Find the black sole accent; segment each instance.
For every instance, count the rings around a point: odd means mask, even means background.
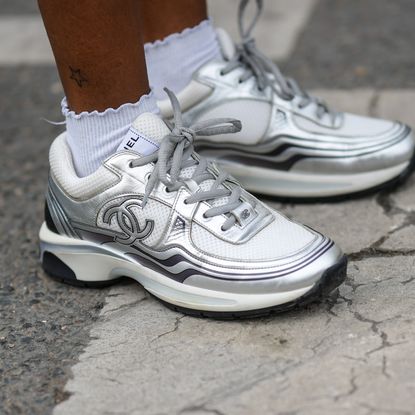
[[[320,279],[311,290],[296,300],[291,302],[275,306],[260,309],[236,312],[201,311],[178,306],[169,303],[156,297],[154,297],[168,308],[174,311],[195,317],[202,318],[210,318],[220,320],[252,319],[262,317],[267,317],[302,307],[306,305],[320,300],[325,297],[344,282],[347,274],[347,257],[343,256],[339,262],[326,270]]]
[[[251,192],[260,197],[269,201],[289,203],[301,203],[305,204],[320,203],[333,203],[356,199],[369,196],[376,193],[385,191],[386,192],[395,190],[399,186],[403,184],[411,175],[415,169],[415,153],[411,159],[410,163],[406,169],[401,174],[390,180],[379,185],[360,191],[342,195],[329,196],[297,197],[277,196]]]
[[[53,232],[59,234],[59,233],[54,222],[53,221],[52,216],[51,216],[47,201],[45,200],[44,212],[45,220],[46,224],[48,229]]]
[[[45,251],[43,255],[42,266],[45,272],[54,280],[74,286],[86,288],[102,288],[110,286],[119,282],[123,278],[119,278],[112,280],[108,281],[90,282],[77,280],[75,274],[65,263],[52,253]]]

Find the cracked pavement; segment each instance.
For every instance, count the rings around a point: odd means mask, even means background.
[[[38,266],[37,233],[42,217],[45,181],[47,176],[47,147],[60,128],[40,121],[42,117],[60,121],[59,104],[62,93],[55,69],[47,64],[0,67],[0,138],[3,145],[1,153],[0,230],[2,234],[0,262],[0,414],[80,414],[217,415],[250,414],[309,415],[406,415],[415,413],[415,349],[415,176],[395,192],[342,203],[307,205],[271,203],[287,215],[318,229],[335,239],[350,256],[348,279],[340,289],[322,302],[270,318],[246,321],[224,322],[191,318],[168,310],[134,283],[124,282],[110,289],[86,290],[64,286],[48,278]],[[415,10],[412,0],[349,0],[346,8],[341,0],[306,0],[316,6],[302,34],[289,37],[294,49],[284,67],[335,107],[360,113],[399,119],[415,128],[415,93],[414,86],[413,21]],[[36,15],[36,7],[29,2],[0,0],[0,15]],[[304,21],[306,12],[292,17],[292,27]],[[280,0],[281,4],[302,6],[303,1]],[[269,13],[267,21],[271,24],[281,15]],[[265,47],[274,48],[272,38],[265,39]],[[276,56],[285,56],[288,48],[282,48]]]

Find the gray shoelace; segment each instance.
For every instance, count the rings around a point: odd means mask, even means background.
[[[190,179],[198,185],[207,180],[215,180],[208,191],[202,191],[201,189],[187,198],[185,203],[190,204],[206,201],[210,201],[221,198],[226,197],[227,201],[222,205],[210,208],[203,214],[207,218],[225,214],[227,218],[221,227],[223,231],[230,229],[236,222],[236,217],[230,213],[242,204],[241,198],[241,188],[235,185],[231,186],[222,186],[229,176],[226,172],[221,172],[216,176],[209,168],[209,164],[207,160],[194,154],[194,148],[193,143],[196,136],[210,136],[214,135],[239,132],[241,128],[241,121],[230,118],[219,118],[199,122],[189,127],[183,126],[182,114],[176,96],[169,90],[165,88],[172,105],[174,117],[174,123],[170,126],[171,132],[163,138],[158,151],[150,155],[135,159],[131,161],[131,167],[143,166],[149,163],[156,163],[147,183],[143,200],[143,207],[147,202],[148,198],[158,182],[162,182],[168,191],[177,191],[182,185],[186,186],[186,181],[180,178],[181,170],[191,166],[196,166]]]
[[[317,105],[316,116],[320,119],[326,114],[330,115],[332,123],[334,124],[337,114],[329,109],[327,105],[324,101],[317,97],[312,96],[300,87],[295,80],[284,76],[276,64],[275,64],[256,47],[255,39],[252,36],[252,32],[259,18],[263,8],[263,0],[255,0],[256,6],[256,12],[247,29],[244,24],[244,17],[247,6],[250,0],[241,0],[239,5],[238,16],[238,25],[241,38],[241,43],[236,46],[236,54],[222,71],[223,76],[237,68],[243,67],[246,70],[240,78],[240,82],[244,82],[253,76],[257,79],[258,87],[261,91],[269,86],[277,95],[286,100],[291,100],[296,96],[301,98],[298,104],[300,108],[304,108],[313,103]]]

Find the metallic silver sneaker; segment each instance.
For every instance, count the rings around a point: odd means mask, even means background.
[[[414,168],[414,138],[410,128],[400,123],[342,113],[334,112],[321,100],[308,94],[292,79],[284,77],[275,64],[257,49],[251,33],[261,11],[262,1],[256,1],[258,9],[251,25],[246,29],[242,22],[248,0],[240,2],[239,25],[242,43],[236,47],[225,30],[218,29],[218,38],[222,47],[223,59],[208,63],[195,73],[192,81],[178,96],[186,123],[193,123],[210,117],[220,117],[226,114],[242,121],[242,131],[234,134],[198,138],[195,149],[201,154],[214,160],[240,181],[245,188],[253,192],[291,199],[317,200],[359,195],[392,186],[406,178]],[[163,115],[168,118],[173,114],[167,99],[159,103]]]
[[[193,315],[220,318],[253,317],[289,309],[318,298],[338,286],[346,276],[346,258],[333,242],[316,231],[293,222],[271,209],[242,189],[236,181],[193,152],[194,136],[232,133],[240,128],[240,123],[232,118],[207,121],[188,128],[184,127],[173,95],[174,125],[168,125],[154,114],[146,113],[136,119],[123,143],[124,149],[107,159],[95,173],[82,179],[77,177],[64,133],[56,138],[50,149],[50,176],[46,200],[45,219],[40,231],[41,259],[45,271],[52,276],[67,283],[84,286],[99,286],[114,283],[121,277],[130,277],[171,308]]]

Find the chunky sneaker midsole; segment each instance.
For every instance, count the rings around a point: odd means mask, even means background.
[[[278,170],[244,165],[224,160],[216,160],[217,164],[238,179],[242,186],[251,192],[261,194],[280,197],[294,198],[305,198],[316,199],[320,198],[347,195],[370,190],[385,184],[411,172],[412,168],[411,162],[407,161],[396,166],[386,168],[382,170],[364,173],[348,174],[314,174],[292,171],[282,171]]]
[[[325,271],[321,271],[314,275],[310,274],[308,278],[299,283],[294,273],[264,282],[258,281],[254,283],[250,281],[245,282],[250,293],[240,293],[240,282],[236,284],[238,292],[213,290],[196,287],[176,281],[135,260],[112,249],[90,241],[76,239],[57,234],[49,229],[45,222],[40,229],[41,255],[42,264],[48,273],[69,283],[83,282],[88,283],[105,283],[114,282],[121,277],[129,277],[140,283],[145,289],[158,298],[170,304],[195,310],[222,312],[234,312],[263,309],[293,302],[305,296],[325,278],[324,284],[330,285],[330,276]],[[333,252],[329,254],[331,266],[340,264],[335,270],[336,276],[335,286],[339,285],[344,277],[338,278],[337,274],[342,272],[345,276],[346,264],[341,252],[337,248],[337,261],[333,261]],[[270,287],[281,287],[279,291],[258,294],[254,293],[262,283]]]

